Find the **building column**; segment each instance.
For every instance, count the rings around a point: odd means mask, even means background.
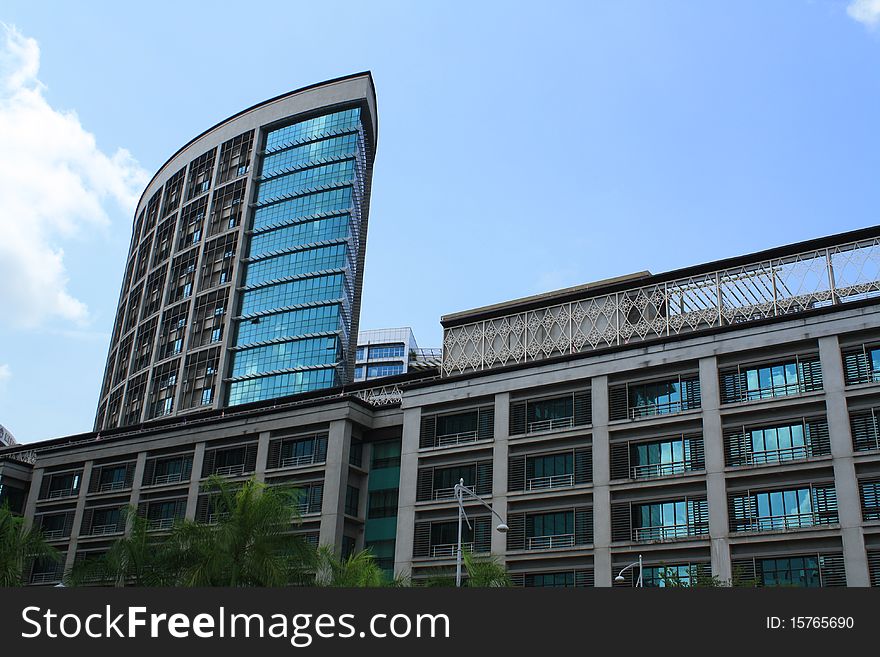
[[[140,500],[140,492],[142,485],[143,476],[147,454],[144,450],[138,453],[134,472],[132,488],[130,495],[129,505],[136,510]],[[129,536],[132,528],[132,518],[127,518],[125,532]]]
[[[417,486],[419,440],[421,421],[421,407],[404,409],[402,437],[397,528],[395,546],[395,575],[411,576],[415,517],[415,509]]]
[[[71,530],[65,564],[64,572],[69,573],[74,564],[78,539],[81,529],[81,524],[84,512],[86,497],[88,493],[93,463],[94,462],[90,460],[85,462]]]
[[[506,392],[495,395],[494,404],[494,433],[493,458],[492,507],[506,522],[507,516],[508,442],[509,422],[510,394]],[[495,529],[499,521],[493,517],[492,522],[491,547],[491,553],[503,559],[506,553],[506,534],[500,532]]]
[[[24,509],[25,526],[29,528],[33,524],[37,502],[42,484],[42,480],[45,470],[42,468],[35,468],[32,472],[27,498]]]
[[[861,505],[858,482],[855,470],[852,438],[845,389],[845,381],[840,346],[837,336],[827,336],[818,339],[822,374],[826,400],[826,408],[839,517],[843,546],[847,586],[870,587],[870,579],[862,528]]]
[[[330,424],[326,457],[319,540],[321,545],[331,545],[337,554],[341,553],[344,519],[344,506],[348,476],[348,465],[352,427],[348,420],[334,420]]]
[[[712,574],[724,582],[732,580],[732,571],[728,538],[729,530],[723,437],[720,409],[720,389],[716,356],[699,359],[699,365],[702,417],[702,432],[704,444],[707,494],[709,517],[709,531]]]
[[[591,378],[592,424],[593,493],[594,561],[594,582],[596,587],[612,587],[611,532],[610,466],[608,377],[603,375]]]
[[[205,441],[195,444],[190,483],[188,493],[185,519],[190,521],[194,520],[197,508],[198,497],[201,483],[201,475],[204,459],[206,445]]]
[[[254,477],[257,482],[265,482],[265,473],[267,466],[270,437],[270,432],[264,431],[259,434]]]

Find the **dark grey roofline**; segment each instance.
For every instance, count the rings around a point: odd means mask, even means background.
[[[445,315],[441,317],[441,326],[447,328],[557,304],[630,289],[634,286],[641,287],[707,273],[714,271],[792,255],[805,251],[829,247],[838,244],[880,236],[880,224],[869,227],[772,248],[745,255],[719,260],[653,275],[635,275],[614,279],[607,283],[589,284],[479,308]]]
[[[300,93],[328,85],[365,76],[368,78],[374,99],[376,95],[374,81],[370,70],[359,72],[316,83],[287,92],[257,103],[230,116],[216,123],[194,137],[176,151],[157,169],[155,174],[146,185],[134,209],[138,209],[143,201],[146,193],[165,167],[187,148],[207,134],[221,126],[247,113],[269,104]],[[374,154],[378,138],[378,122],[371,116],[376,125],[376,131],[372,137]],[[137,220],[137,212],[133,220]]]

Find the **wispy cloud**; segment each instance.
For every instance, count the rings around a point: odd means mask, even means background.
[[[0,383],[4,382],[8,380],[12,377],[12,372],[8,364],[0,364]]]
[[[850,17],[859,22],[872,29],[880,25],[880,0],[853,0],[847,7],[847,13]]]
[[[109,225],[108,209],[112,203],[128,217],[148,176],[127,150],[119,149],[110,156],[97,148],[95,136],[82,126],[75,112],[53,108],[44,97],[45,85],[39,80],[40,52],[38,42],[21,34],[15,27],[0,22],[0,192],[0,305],[3,309],[0,321],[16,327],[36,327],[51,319],[65,320],[81,326],[88,322],[87,306],[68,291],[68,277],[64,263],[63,243],[91,229]]]

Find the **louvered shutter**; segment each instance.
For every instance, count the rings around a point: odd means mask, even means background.
[[[827,419],[823,417],[818,418],[810,418],[805,421],[805,433],[809,443],[809,450],[808,455],[813,456],[830,455],[830,439]]]
[[[586,569],[579,569],[574,571],[575,579],[575,587],[594,587],[595,584],[594,579],[594,568],[588,568]]]
[[[592,459],[592,451],[590,447],[586,447],[575,450],[574,455],[574,484],[584,484],[592,482],[592,472],[593,468]]]
[[[593,519],[592,508],[588,507],[579,507],[575,509],[574,519],[575,529],[575,545],[587,545],[593,543]]]
[[[509,513],[507,517],[507,522],[509,529],[507,533],[507,551],[518,550],[523,550],[525,547],[525,513]]]
[[[418,470],[417,481],[417,501],[429,501],[433,499],[433,468],[421,468]]]
[[[700,381],[698,376],[694,376],[681,379],[681,385],[683,393],[682,402],[682,410],[687,410],[696,409],[701,407],[701,390]]]
[[[750,558],[744,558],[740,559],[731,559],[732,577],[732,585],[736,587],[739,586],[753,586],[761,584],[758,579],[754,559]]]
[[[525,587],[525,573],[510,573],[509,575],[512,587]]]
[[[311,485],[309,490],[308,509],[309,513],[320,513],[322,509],[323,493],[324,487],[322,483],[316,483]]]
[[[478,554],[481,553],[487,553],[491,551],[492,516],[483,516],[472,519],[474,538],[474,552]]]
[[[613,503],[611,506],[612,541],[632,541],[632,516],[631,505],[628,503]]]
[[[125,488],[129,489],[133,487],[136,466],[136,462],[131,462],[126,464],[125,484]]]
[[[175,504],[175,512],[174,517],[176,520],[183,519],[185,516],[187,503],[187,499],[178,499]]]
[[[48,496],[51,483],[51,475],[44,473],[41,482],[39,495],[39,499],[46,499]]]
[[[856,348],[843,350],[842,355],[846,385],[852,385],[870,381],[872,369],[866,351],[862,345]]]
[[[744,465],[750,462],[752,450],[751,442],[743,426],[729,428],[724,430],[723,435],[725,451],[725,457],[726,465],[732,467]]]
[[[208,519],[211,512],[211,500],[209,495],[200,495],[197,500],[195,520],[198,523],[204,524],[208,522]]]
[[[75,516],[75,512],[73,510],[66,512],[64,523],[62,531],[62,535],[66,538],[71,536]]]
[[[413,557],[426,557],[430,556],[431,522],[416,522],[414,530]]]
[[[99,487],[100,483],[102,467],[93,467],[90,476],[89,486],[88,489],[88,493],[94,493],[98,492]]]
[[[244,472],[246,473],[255,471],[256,467],[257,455],[258,447],[257,443],[251,443],[246,446],[244,464]]]
[[[526,409],[527,403],[523,401],[511,403],[510,407],[509,430],[509,435],[514,436],[524,434],[526,433]]]
[[[145,466],[142,481],[142,486],[149,486],[154,484],[154,478],[156,459],[146,459]]]
[[[880,479],[868,479],[859,482],[862,516],[863,521],[880,520]]]
[[[833,484],[814,487],[812,491],[813,502],[817,517],[817,524],[834,524],[839,522],[836,492]]]
[[[490,461],[484,461],[476,463],[476,477],[475,492],[479,495],[491,495],[493,491],[493,463]]]
[[[804,392],[816,391],[822,389],[823,385],[821,366],[818,355],[803,357],[799,358],[803,380],[803,388]]]
[[[688,512],[689,534],[697,536],[708,534],[709,528],[708,507],[708,503],[706,498],[687,499],[688,507]]]
[[[315,451],[315,462],[322,463],[326,461],[328,439],[327,435],[322,435],[316,438]]]
[[[509,456],[508,473],[508,491],[523,491],[525,488],[525,467],[526,457],[523,455]]]
[[[573,403],[574,415],[573,422],[575,426],[584,426],[592,423],[592,412],[591,391],[585,391],[574,393]]]
[[[854,451],[867,451],[880,448],[880,441],[878,441],[878,428],[874,409],[869,409],[862,411],[854,411],[850,413],[850,419],[853,445]]]
[[[609,416],[611,420],[618,420],[627,419],[629,415],[628,389],[626,385],[613,386],[609,387]]]
[[[630,449],[628,443],[615,443],[610,445],[610,459],[611,479],[627,479],[631,478],[630,460]]]
[[[202,478],[210,476],[214,473],[214,467],[216,456],[216,450],[205,450],[202,470]]]
[[[494,407],[485,407],[478,410],[478,440],[488,440],[494,438]]]
[[[92,533],[93,527],[94,509],[88,508],[90,509],[85,509],[82,518],[79,533],[82,536],[89,535]]]
[[[880,550],[867,550],[867,559],[870,577],[870,582],[872,587],[880,587]]]
[[[728,501],[729,527],[731,532],[753,531],[754,527],[754,521],[756,514],[754,495],[752,495],[747,491],[739,494],[728,494]]]
[[[719,373],[721,404],[735,403],[743,400],[746,388],[745,379],[745,373],[741,373],[738,368],[723,370]]]
[[[845,587],[847,584],[845,569],[844,558],[842,553],[833,553],[831,554],[819,555],[820,577],[822,587]]]
[[[436,416],[421,417],[420,436],[419,448],[426,448],[435,446],[436,432]]]
[[[270,441],[267,460],[267,469],[275,469],[281,467],[281,456],[283,440],[279,439]]]
[[[690,449],[690,470],[705,470],[704,438],[702,436],[698,435],[688,436]]]

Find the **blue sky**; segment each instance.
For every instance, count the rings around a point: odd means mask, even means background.
[[[645,269],[658,272],[880,222],[880,0],[541,2],[263,2],[247,6],[230,2],[66,3],[7,0],[0,9],[0,314],[0,421],[24,442],[91,430],[130,235],[131,207],[149,176],[188,139],[240,109],[289,90],[356,71],[372,69],[378,93],[380,130],[374,179],[361,328],[411,325],[421,346],[439,346],[441,314]]]

